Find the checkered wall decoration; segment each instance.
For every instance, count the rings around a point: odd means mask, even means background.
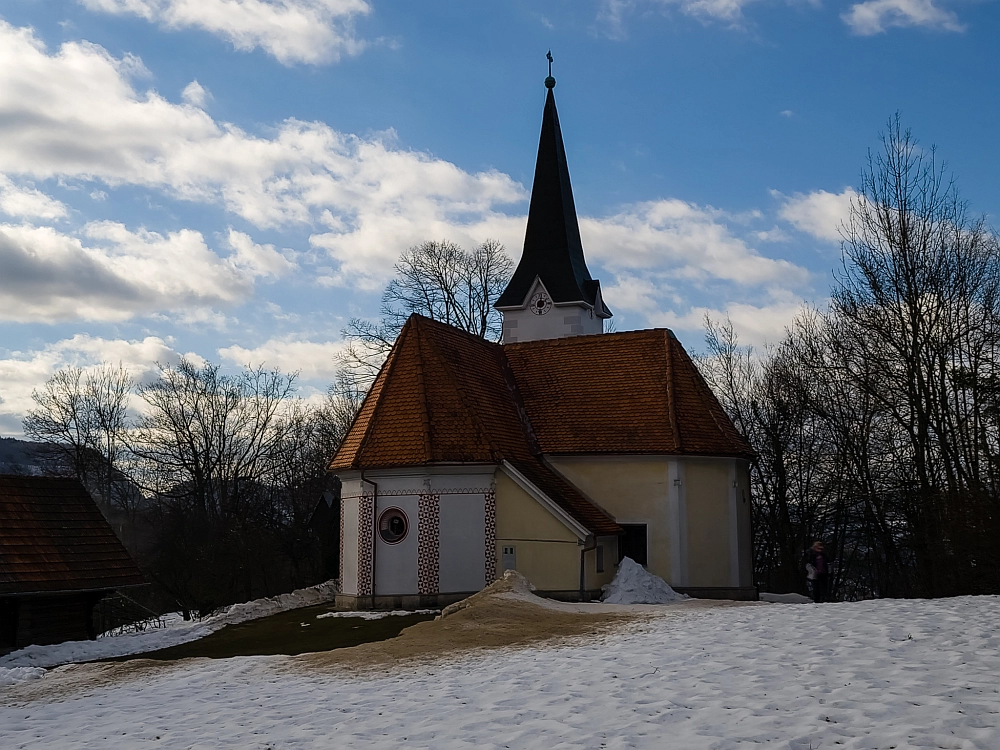
[[[358,596],[373,596],[373,552],[375,525],[375,499],[373,495],[366,494],[359,497],[358,531]]]
[[[430,595],[439,593],[439,578],[440,496],[436,494],[420,494],[418,504],[418,593],[424,595]]]
[[[496,571],[496,534],[497,530],[496,517],[496,493],[494,489],[484,493],[485,507],[485,546],[485,585],[489,585],[497,578]]]
[[[340,500],[339,525],[339,558],[338,577],[341,583],[341,591],[343,590],[344,570],[344,542],[345,534],[344,527],[345,505],[345,500],[342,496]]]

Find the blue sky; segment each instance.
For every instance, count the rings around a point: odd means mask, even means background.
[[[16,434],[31,392],[59,367],[122,360],[140,378],[185,354],[235,366],[249,361],[300,371],[303,396],[320,393],[331,378],[346,319],[377,314],[378,296],[400,251],[422,240],[447,238],[468,246],[494,236],[518,257],[544,96],[545,51],[554,51],[556,90],[587,258],[621,329],[670,325],[691,349],[701,348],[703,315],[730,315],[747,342],[774,340],[803,301],[822,304],[840,253],[836,234],[869,149],[896,110],[924,146],[936,144],[976,212],[999,215],[997,3],[902,0],[756,2],[752,0],[512,0],[494,3],[345,0],[7,0],[0,8],[0,435]]]

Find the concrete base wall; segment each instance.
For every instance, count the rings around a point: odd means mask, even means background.
[[[420,595],[378,596],[359,596],[347,594],[337,595],[335,602],[336,609],[342,611],[368,611],[372,610],[383,611],[400,610],[439,609],[470,596],[476,592]]]
[[[673,587],[677,592],[693,597],[691,598],[726,600],[747,601],[759,601],[758,591],[756,587]]]

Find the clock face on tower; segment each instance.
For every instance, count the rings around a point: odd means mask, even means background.
[[[544,315],[551,309],[552,303],[544,291],[539,291],[532,296],[529,303],[529,307],[534,314],[539,315]]]

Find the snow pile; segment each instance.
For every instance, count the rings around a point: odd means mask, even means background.
[[[509,593],[533,596],[536,588],[524,575],[515,570],[506,570],[501,578],[496,581],[484,590],[493,593]]]
[[[479,592],[467,598],[446,606],[441,613],[440,618],[445,618],[468,607],[477,605],[485,599],[497,596],[540,602],[540,598],[534,595],[535,587],[528,579],[515,570],[505,570],[502,578],[496,580],[491,584]]]
[[[179,614],[174,613],[161,617],[166,627],[115,636],[105,635],[94,641],[72,641],[46,646],[31,645],[0,658],[0,667],[52,667],[64,664],[91,661],[150,652],[200,639],[226,626],[261,618],[290,610],[332,602],[339,591],[337,583],[331,580],[320,584],[273,597],[263,598],[230,606],[201,620],[184,621]]]
[[[626,557],[619,564],[618,572],[611,583],[601,588],[604,593],[603,602],[613,604],[663,604],[677,602],[690,598],[673,590],[662,578],[650,573],[630,558]]]
[[[0,687],[7,687],[22,682],[32,680],[39,679],[45,676],[45,670],[37,667],[22,667],[6,668],[0,667]]]
[[[201,622],[207,623],[223,622],[223,625],[237,624],[290,610],[313,606],[333,601],[339,592],[339,585],[334,579],[310,587],[301,589],[285,594],[232,605],[222,612],[214,614]]]
[[[380,611],[351,611],[329,612],[318,614],[315,619],[338,618],[356,618],[368,621],[381,619],[392,616],[403,616],[420,614],[421,615],[438,614],[441,610],[433,609],[420,609],[412,611],[404,610]]]

